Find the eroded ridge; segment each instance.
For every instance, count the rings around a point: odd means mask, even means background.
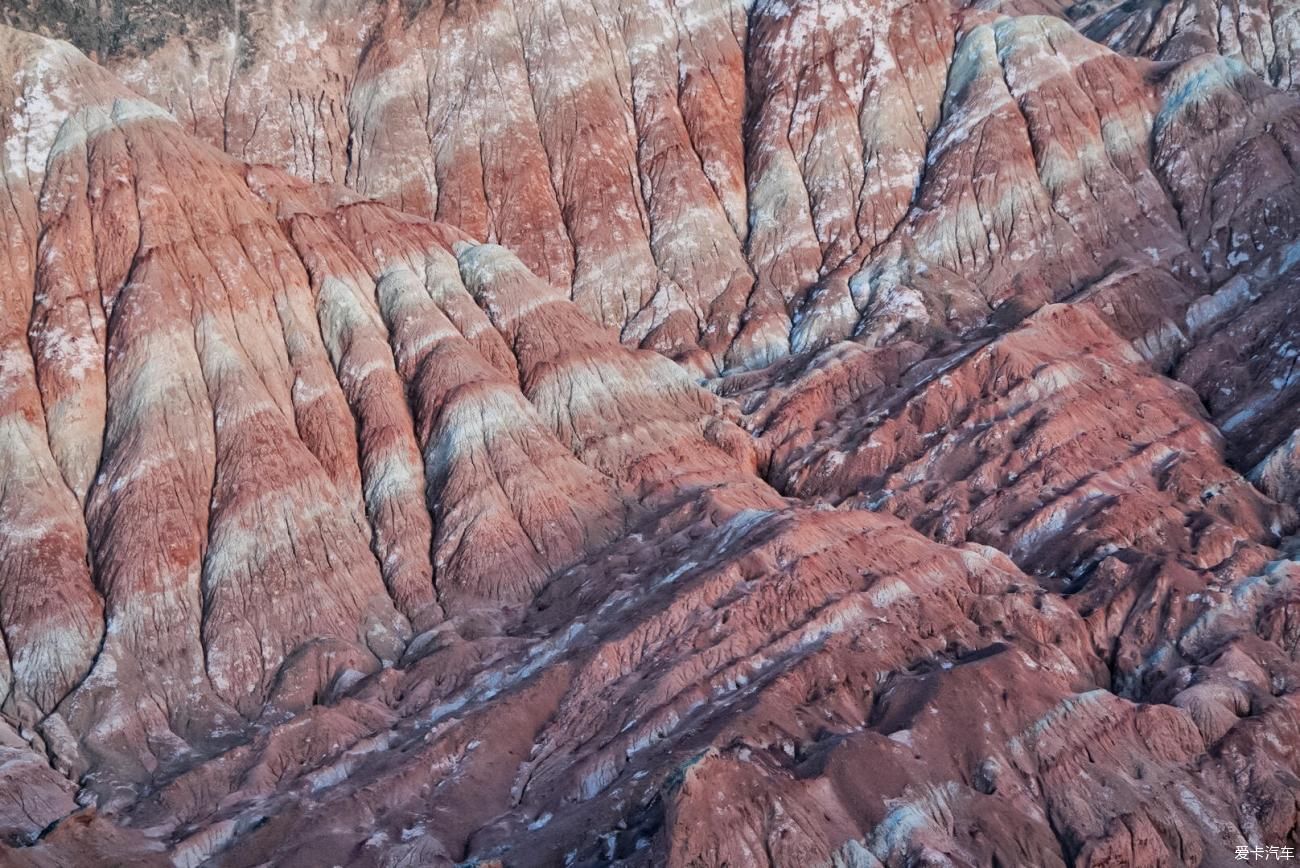
[[[1226,864],[1239,846],[1298,845],[1300,396],[1295,232],[1300,105],[1290,93],[1277,6],[1266,58],[1231,33],[1264,33],[1247,9],[1209,45],[1201,7],[794,2],[372,4],[335,0],[304,12],[267,0],[233,13],[123,0],[87,19],[7,12],[22,26],[72,38],[88,51],[18,30],[0,29],[0,222],[0,854],[17,865],[623,865]]]

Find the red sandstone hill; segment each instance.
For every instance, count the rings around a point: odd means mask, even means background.
[[[1239,847],[1300,845],[1300,99],[1294,73],[1297,6],[1270,4],[761,0],[468,2],[41,0],[0,10],[0,365],[0,864],[235,866],[1117,866],[1230,865]]]

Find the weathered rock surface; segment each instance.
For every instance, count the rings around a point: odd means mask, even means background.
[[[1172,70],[1129,62],[1083,37],[1060,17],[1003,17],[943,0],[914,3],[621,3],[353,3],[296,4],[269,0],[234,14],[219,4],[201,15],[156,2],[107,3],[97,26],[55,8],[10,12],[11,21],[78,40],[133,87],[173,113],[187,130],[245,161],[274,164],[313,181],[341,182],[407,212],[436,218],[512,250],[533,273],[568,293],[582,311],[632,344],[661,351],[699,373],[754,366],[852,334],[966,333],[996,316],[1014,316],[1124,271],[1151,296],[1170,276],[1199,294],[1237,247],[1223,231],[1210,250],[1196,219],[1210,218],[1220,230],[1230,204],[1190,215],[1175,150],[1197,152],[1242,143],[1204,136],[1189,149],[1180,115],[1205,103],[1231,117],[1218,90],[1237,87],[1267,115],[1255,69],[1236,60]],[[1295,133],[1266,118],[1284,153]],[[1048,5],[1007,11],[1057,14],[1064,9]]]
[[[1209,52],[1224,56],[1280,88],[1294,91],[1299,84],[1296,51],[1300,44],[1300,32],[1297,28],[1296,11],[1290,4],[1239,2],[1221,4],[1201,2],[1163,2],[1158,1],[1115,4],[1082,2],[1070,8],[1071,15],[1079,20],[1079,25],[1091,38],[1125,53],[1145,55],[1156,59],[1178,61]]]
[[[7,865],[950,865],[1224,865],[1239,846],[1300,846],[1300,373],[1299,108],[1286,67],[1289,11],[1206,6],[829,2],[259,2],[237,5],[118,0],[83,9],[52,1],[5,9],[0,38],[0,225],[0,861]]]

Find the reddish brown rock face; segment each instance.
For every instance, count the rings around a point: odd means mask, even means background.
[[[890,2],[364,2],[213,4],[117,0],[84,10],[49,1],[4,10],[0,53],[0,861],[7,865],[671,865],[676,866],[1229,865],[1240,847],[1300,847],[1300,293],[1300,110],[1290,69],[1294,10],[1283,5]]]

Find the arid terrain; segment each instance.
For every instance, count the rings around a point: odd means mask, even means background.
[[[1232,866],[1241,850],[1300,843],[1300,0],[563,0],[0,0],[0,866],[445,867],[600,865],[757,868]]]

